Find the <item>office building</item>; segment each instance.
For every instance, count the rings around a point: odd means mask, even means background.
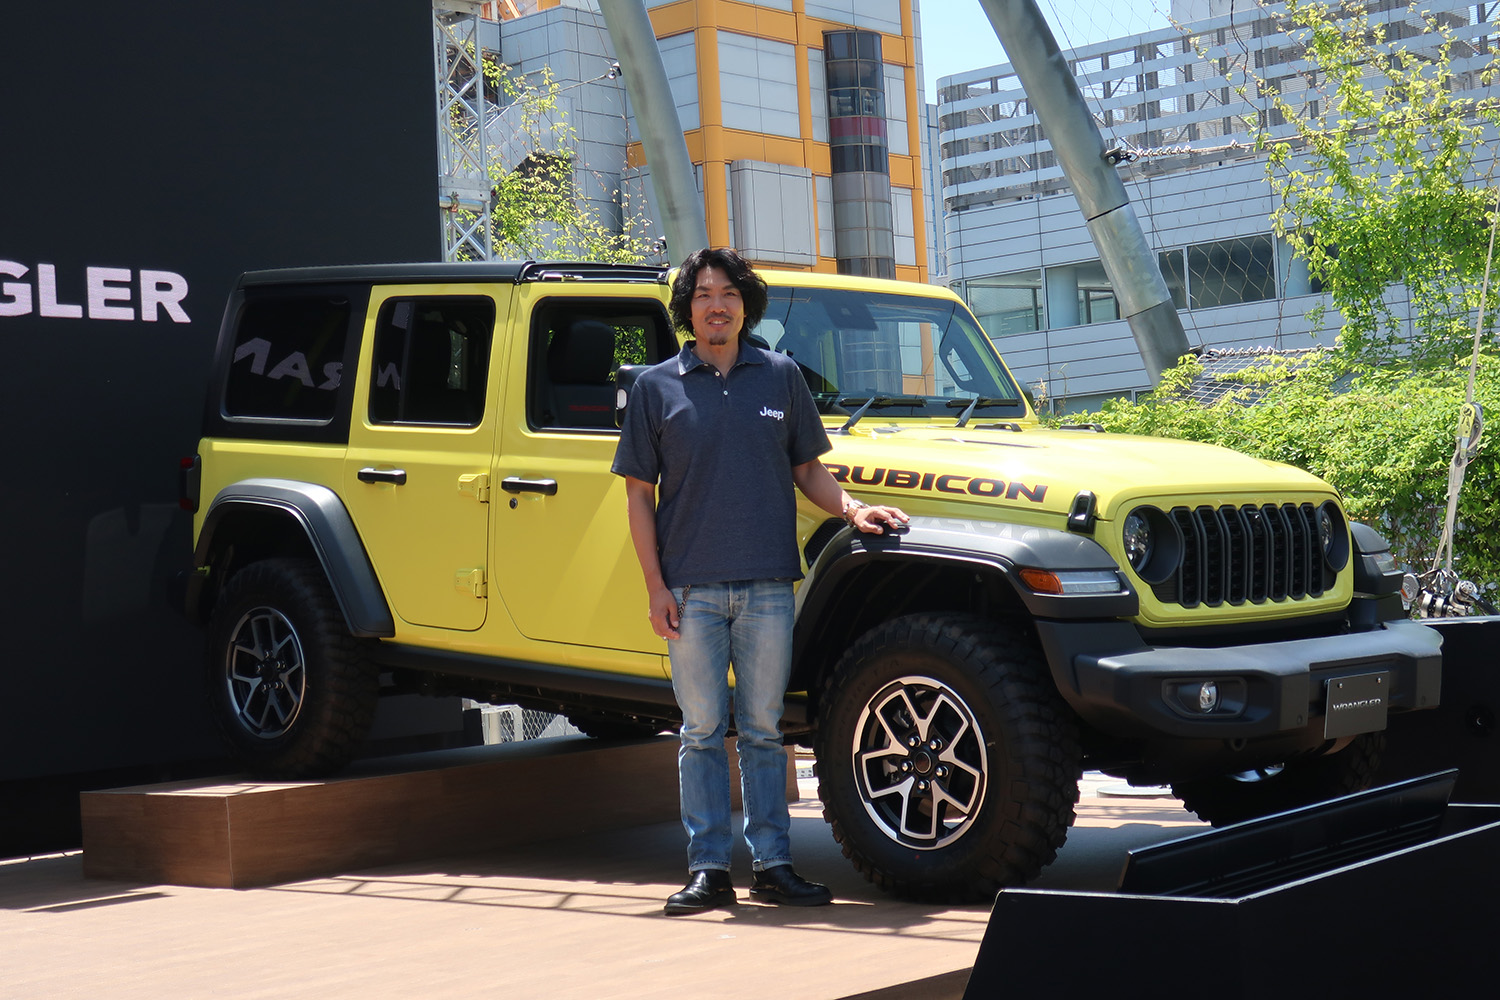
[[[926,105],[920,100],[921,56],[917,0],[646,0],[704,202],[710,242],[737,247],[759,265],[929,280],[929,227],[924,156],[927,140]],[[622,77],[609,71],[615,56],[602,16],[593,0],[516,0],[486,6],[496,20],[486,44],[517,72],[530,75],[548,66],[561,88],[561,108],[577,134],[579,180],[587,196],[607,219],[627,224],[636,208],[651,216],[650,170],[635,130]]]
[[[1265,9],[1213,0],[1173,0],[1173,19],[1181,25],[1088,45],[1064,53],[1107,143],[1135,157],[1119,167],[1133,206],[1154,249],[1191,343],[1219,349],[1299,349],[1332,341],[1332,331],[1314,329],[1307,310],[1327,301],[1300,262],[1271,233],[1272,192],[1248,122],[1270,128],[1272,135],[1290,135],[1293,129],[1254,87],[1242,95],[1225,77],[1231,72],[1239,82],[1245,69],[1278,86],[1293,107],[1304,108],[1320,96],[1307,90],[1300,49]],[[1060,166],[1009,64],[942,77],[937,108],[939,192],[948,281],[969,302],[1021,381],[1050,406],[1063,410],[1091,409],[1110,396],[1133,394],[1150,386],[1139,355]],[[1455,33],[1456,88],[1474,97],[1495,95],[1478,81],[1500,22],[1494,6],[1436,0],[1424,5]],[[1370,3],[1370,21],[1382,23],[1390,41],[1420,49],[1436,44],[1403,2]],[[1398,314],[1404,309],[1404,291],[1390,292]],[[1478,170],[1487,171],[1492,161],[1486,151]]]

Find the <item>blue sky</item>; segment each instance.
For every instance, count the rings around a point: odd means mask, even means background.
[[[936,80],[941,77],[1008,61],[978,0],[922,0],[921,13],[926,100],[932,104],[936,99]],[[1063,49],[1166,26],[1170,0],[1036,0]]]

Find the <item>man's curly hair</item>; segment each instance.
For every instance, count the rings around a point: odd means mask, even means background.
[[[689,335],[693,334],[691,314],[692,301],[698,275],[704,267],[713,267],[725,273],[729,280],[740,292],[744,308],[744,324],[741,334],[747,334],[755,327],[766,312],[768,301],[767,284],[755,272],[749,263],[734,250],[726,248],[702,248],[690,254],[680,267],[673,283],[669,311],[675,327]]]

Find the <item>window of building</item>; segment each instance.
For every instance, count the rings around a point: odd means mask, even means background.
[[[1115,321],[1122,318],[1118,299],[1098,259],[965,280],[962,293],[987,331],[994,336]],[[1192,245],[1158,253],[1158,263],[1175,309],[1196,309],[1276,298],[1278,286],[1276,267],[1281,267],[1287,296],[1320,292],[1320,284],[1308,277],[1305,262],[1290,260],[1290,247],[1277,248],[1269,234]]]
[[[1171,297],[1174,308],[1179,310],[1187,308],[1187,282],[1184,249],[1180,248],[1158,254],[1159,266]]]
[[[908,129],[906,95],[906,69],[900,65],[884,64],[884,87],[889,151],[899,154],[908,154],[910,151],[907,133]]]
[[[982,326],[992,338],[1041,330],[1046,326],[1045,299],[1042,294],[1042,274],[1039,268],[1009,274],[965,281],[963,285],[964,296]]]
[[[908,188],[892,187],[892,204],[893,210],[892,225],[895,249],[895,263],[902,265],[913,265],[917,264],[913,198],[913,190]]]
[[[495,309],[493,300],[486,296],[441,297],[391,299],[381,306],[376,329],[368,415],[373,423],[422,424],[477,426],[483,418]]]
[[[718,40],[723,117],[725,127],[795,138],[800,138],[799,98],[796,83],[795,48],[791,43],[759,38],[721,30],[717,34]]]
[[[700,128],[701,123],[698,90],[695,32],[689,31],[658,39],[658,45],[671,92],[684,131]],[[630,140],[640,141],[632,115],[630,121]],[[628,115],[630,104],[627,93],[626,102]]]
[[[1218,241],[1190,246],[1186,252],[1190,306],[1195,309],[1276,298],[1275,255],[1272,236],[1260,235]]]
[[[836,257],[835,235],[833,217],[832,179],[828,177],[819,175],[814,177],[818,231],[818,252],[821,257]]]
[[[1076,283],[1077,325],[1086,325],[1117,320],[1121,317],[1118,302],[1101,262],[1097,259],[1072,266],[1072,280]]]
[[[808,17],[894,34],[901,34],[901,0],[805,0],[805,12]]]
[[[813,139],[818,142],[825,142],[829,141],[826,71],[824,63],[824,54],[821,49],[809,46],[808,51],[809,89],[811,105]]]

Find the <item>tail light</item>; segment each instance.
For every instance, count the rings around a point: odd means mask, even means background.
[[[194,513],[198,511],[201,480],[201,463],[200,458],[197,454],[179,459],[179,507],[183,510]]]

